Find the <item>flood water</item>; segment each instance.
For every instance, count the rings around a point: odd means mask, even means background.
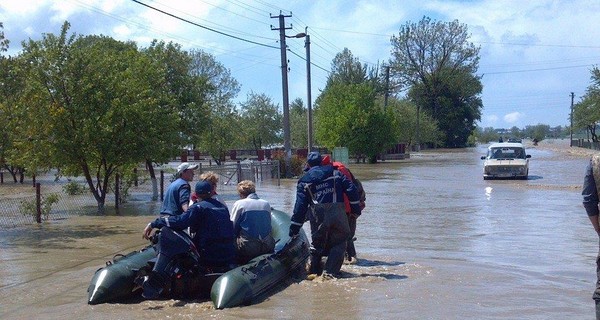
[[[216,311],[208,301],[146,301],[124,304],[86,305],[87,287],[94,272],[115,254],[133,251],[145,245],[140,233],[159,208],[141,208],[142,215],[76,217],[35,226],[0,231],[0,319],[303,319],[592,319],[595,311],[591,297],[595,281],[595,259],[598,249],[598,239],[581,204],[581,186],[587,158],[564,155],[540,148],[527,148],[531,155],[529,180],[483,180],[481,155],[485,155],[485,145],[477,148],[454,150],[436,150],[414,154],[408,160],[367,165],[349,165],[355,175],[360,178],[367,192],[367,206],[358,221],[356,246],[359,258],[358,265],[342,266],[343,278],[329,281],[304,281],[293,284],[255,305]],[[295,198],[295,181],[282,181],[281,186],[259,183],[257,193],[278,209],[291,213]]]

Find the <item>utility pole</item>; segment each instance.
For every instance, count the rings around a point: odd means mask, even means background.
[[[574,146],[573,145],[573,116],[574,98],[574,92],[571,92],[571,99],[570,118],[570,147]]]
[[[305,37],[306,59],[307,84],[307,122],[308,134],[307,132],[308,138],[308,151],[311,152],[313,146],[312,142],[313,140],[312,135],[313,131],[312,124],[312,108],[311,85],[311,77],[310,54],[310,37],[307,33],[307,28],[306,26],[305,31],[306,36]]]
[[[421,105],[417,104],[416,124],[416,128],[415,139],[416,145],[415,143],[416,150],[414,151],[420,152],[420,144],[419,140],[420,130],[419,124],[420,112],[420,106]]]
[[[286,174],[286,178],[291,177],[291,149],[290,132],[289,109],[288,84],[287,72],[288,72],[287,56],[286,51],[287,49],[285,31],[286,29],[290,29],[293,27],[285,27],[285,17],[291,17],[291,15],[284,15],[280,13],[278,16],[271,15],[271,18],[278,18],[279,22],[279,28],[274,28],[271,24],[271,30],[279,30],[280,34],[281,67],[282,77],[283,107],[283,119],[284,141],[285,156]]]
[[[385,87],[384,106],[384,108],[386,108],[388,104],[389,90],[389,84],[390,70],[390,66],[386,66],[386,72]]]

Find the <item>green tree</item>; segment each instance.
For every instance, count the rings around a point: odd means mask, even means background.
[[[326,88],[327,88],[336,83],[352,84],[361,84],[368,80],[367,71],[367,66],[361,63],[358,58],[354,57],[352,53],[348,48],[344,48],[341,52],[336,54],[331,64],[331,73],[327,80]]]
[[[243,130],[245,138],[244,145],[250,146],[256,150],[260,150],[265,145],[276,143],[282,140],[281,136],[282,130],[282,116],[278,111],[278,107],[266,94],[257,94],[252,92],[249,93],[245,102],[241,103],[241,120],[243,124]]]
[[[484,128],[478,127],[474,130],[473,135],[474,140],[473,143],[488,143],[491,141],[498,141],[500,136],[499,135],[497,131],[492,127],[486,127]]]
[[[154,89],[165,86],[164,67],[139,53],[135,44],[120,42],[106,36],[68,36],[69,23],[65,22],[59,35],[45,34],[40,41],[29,40],[23,44],[23,55],[29,65],[27,95],[30,103],[23,105],[28,126],[24,131],[31,166],[36,169],[49,164],[55,166],[68,175],[83,175],[98,204],[98,211],[103,213],[106,196],[111,187],[111,177],[118,172],[126,172],[149,157],[153,158],[149,150],[155,147],[155,143],[173,135],[162,130],[177,127],[177,115],[162,107],[168,99]]]
[[[168,100],[156,106],[164,112],[177,117],[177,122],[171,122],[157,128],[149,128],[163,131],[163,138],[148,146],[145,153],[145,164],[148,169],[153,190],[153,199],[158,199],[158,181],[154,168],[154,163],[162,164],[167,162],[180,152],[183,146],[190,144],[193,139],[195,121],[201,121],[206,113],[203,108],[203,94],[204,82],[197,83],[188,73],[191,66],[191,59],[187,53],[181,49],[180,45],[157,40],[153,40],[150,46],[141,50],[146,57],[164,69],[162,82],[155,82],[158,86],[153,89]],[[173,127],[164,127],[171,124]]]
[[[573,112],[573,125],[574,129],[584,129],[592,136],[592,141],[597,142],[598,138],[596,131],[597,126],[600,121],[600,70],[598,67],[594,67],[591,71],[591,83],[588,87],[584,96],[582,97],[581,101],[574,105]]]
[[[410,87],[409,96],[419,107],[425,110],[438,122],[439,127],[446,135],[444,145],[448,147],[462,147],[466,145],[468,137],[475,128],[475,122],[480,120],[482,104],[479,96],[482,90],[480,77],[475,75],[478,68],[479,56],[479,48],[468,42],[467,26],[456,21],[446,23],[433,21],[426,16],[419,23],[409,22],[401,27],[398,36],[393,36],[391,40],[392,46],[392,58],[389,63],[391,68],[391,76],[396,90],[403,90]]]
[[[209,108],[206,102],[206,97],[213,88],[208,82],[207,77],[198,74],[193,56],[187,52],[183,50],[179,44],[170,43],[154,40],[149,48],[142,51],[153,60],[164,67],[166,71],[164,80],[165,86],[161,88],[156,88],[171,97],[172,103],[165,107],[179,116],[179,134],[182,138],[177,147],[181,148],[186,146],[193,145],[198,138],[198,134],[196,129],[199,123],[203,123],[208,120]],[[172,148],[170,148],[171,156],[173,156]]]
[[[532,139],[537,139],[537,141],[541,141],[543,140],[547,137],[550,132],[550,126],[548,125],[542,124],[538,124],[536,125],[529,125],[525,127],[523,131],[525,135],[526,136],[531,138]]]
[[[290,125],[291,141],[292,147],[299,148],[308,146],[308,117],[307,108],[304,107],[302,99],[297,98],[290,103]]]
[[[225,159],[226,153],[231,149],[240,145],[241,138],[242,136],[239,129],[240,123],[239,115],[236,110],[233,100],[237,95],[240,89],[240,85],[231,75],[230,71],[226,68],[211,55],[200,50],[191,50],[192,63],[190,73],[198,82],[202,81],[206,83],[206,89],[204,93],[205,101],[205,106],[208,110],[205,115],[208,119],[201,121],[195,121],[194,125],[195,129],[194,140],[195,144],[202,150],[208,152],[217,164],[221,164]]]
[[[23,183],[24,173],[24,167],[22,162],[21,151],[16,148],[15,141],[20,138],[17,135],[17,126],[18,120],[16,116],[17,106],[22,98],[27,79],[20,70],[23,61],[17,57],[6,57],[0,54],[0,87],[0,166],[10,173],[14,182],[18,181],[17,175],[19,177],[19,181]],[[0,53],[8,51],[9,45],[9,40],[4,38],[3,25],[0,21]]]
[[[213,106],[210,113],[210,120],[206,123],[198,124],[198,131],[201,136],[199,142],[201,149],[209,153],[214,161],[219,165],[223,163],[229,150],[238,145],[237,142],[241,134],[239,130],[241,121],[239,116],[235,109],[234,105],[227,103]]]
[[[418,131],[419,137],[416,139],[417,129],[417,106],[411,101],[407,99],[398,100],[394,98],[390,98],[387,107],[393,110],[395,121],[398,141],[406,143],[409,148],[417,141],[420,143],[427,143],[437,147],[443,141],[443,133],[438,129],[436,121],[426,112],[421,111],[419,115],[419,126]]]
[[[7,39],[5,37],[3,29],[3,22],[0,22],[0,52],[5,52],[8,50],[10,41]]]
[[[384,110],[381,106],[377,106],[375,102],[375,90],[370,83],[354,84],[335,83],[321,94],[315,108],[315,135],[319,144],[330,149],[341,146],[348,146],[349,153],[357,158],[364,156],[368,157],[371,163],[375,163],[378,155],[388,149],[397,141],[397,137],[393,134],[395,125],[391,109]]]
[[[22,71],[23,63],[23,59],[16,57],[6,57],[0,56],[0,78],[2,79],[0,87],[0,166],[10,173],[14,182],[23,182],[27,158],[23,156],[24,151],[20,142],[28,137],[20,135],[22,126],[28,125],[23,123],[21,114],[25,111],[18,106],[25,102],[24,92],[27,82],[27,78]]]
[[[357,160],[363,156],[368,157],[370,162],[376,162],[378,154],[385,151],[397,141],[397,136],[389,133],[395,132],[395,119],[392,111],[383,109],[376,101],[377,96],[383,91],[375,68],[368,69],[346,47],[342,52],[338,53],[333,60],[326,87],[315,101],[315,139],[318,145],[330,148],[341,146],[347,146],[350,154],[355,156]]]

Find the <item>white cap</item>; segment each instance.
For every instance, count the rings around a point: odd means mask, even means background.
[[[185,170],[194,170],[198,168],[199,167],[198,164],[191,164],[187,162],[182,162],[177,168],[177,174],[179,174],[183,172]]]

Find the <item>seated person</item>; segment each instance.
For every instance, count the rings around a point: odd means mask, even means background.
[[[236,256],[234,241],[233,225],[230,220],[228,209],[220,201],[210,198],[213,187],[208,181],[199,181],[194,188],[199,201],[195,203],[182,215],[161,217],[148,224],[144,230],[143,237],[148,240],[155,230],[166,226],[174,230],[182,231],[189,228],[193,236],[192,240],[199,254],[199,265],[208,272],[225,272],[235,267]],[[144,291],[143,296],[148,299],[154,299],[159,296],[165,283],[170,275],[164,270],[158,270],[169,264],[162,260],[174,255],[167,252],[160,252],[157,257],[157,261],[152,272],[143,284]],[[167,246],[167,250],[176,250]]]
[[[259,198],[255,192],[255,184],[249,180],[245,180],[238,183],[237,190],[241,199],[236,201],[231,212],[231,220],[233,223],[237,249],[238,263],[245,264],[251,259],[259,255],[274,252],[275,242],[271,234],[271,208],[269,203],[265,200]]]
[[[522,149],[515,149],[514,158],[519,159],[520,159],[524,158],[524,153]]]

